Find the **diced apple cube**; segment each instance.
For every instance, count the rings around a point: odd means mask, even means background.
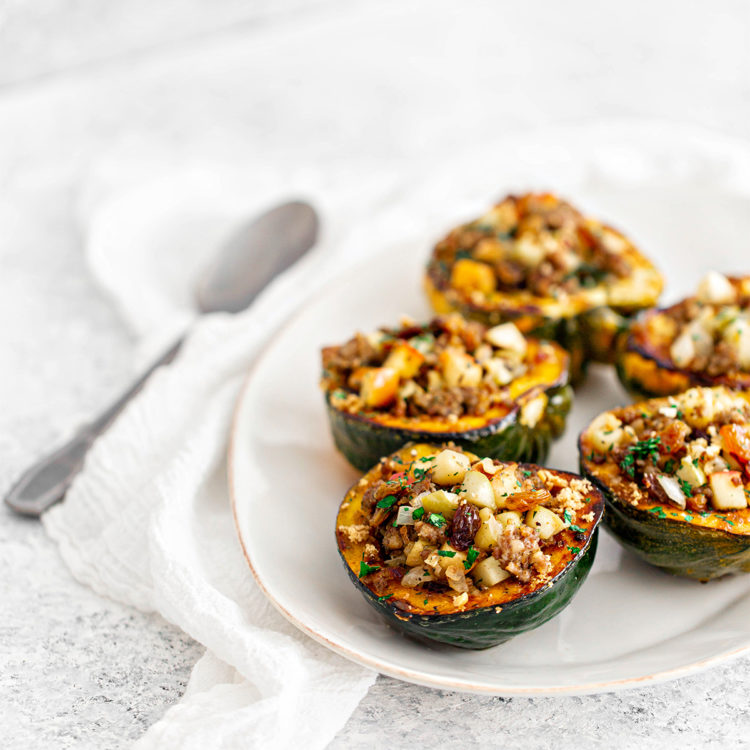
[[[467,558],[467,553],[464,551],[458,551],[447,542],[440,548],[438,564],[444,569],[448,568],[450,565],[454,565],[456,562],[463,563]],[[440,552],[447,553],[447,554],[440,555]]]
[[[495,500],[497,508],[503,508],[507,506],[508,497],[522,491],[515,473],[515,471],[507,468],[493,475],[491,483],[495,496]]]
[[[561,518],[552,511],[542,506],[538,506],[529,510],[526,515],[525,522],[529,527],[536,528],[539,534],[542,539],[549,539],[567,527]]]
[[[474,538],[474,546],[483,550],[488,550],[495,546],[502,531],[502,527],[490,512],[488,518],[484,518]],[[480,511],[480,519],[482,516],[482,511]]]
[[[439,362],[445,383],[450,387],[460,386],[465,387],[474,387],[480,384],[483,373],[482,368],[471,355],[457,349],[448,348],[440,353]]]
[[[508,322],[500,325],[495,326],[486,331],[484,339],[498,349],[512,351],[522,355],[527,351],[527,342],[525,338],[518,328],[512,323]]]
[[[591,440],[593,449],[599,453],[606,453],[613,447],[630,440],[630,438],[622,428],[622,422],[615,416],[609,412],[605,412],[595,419],[592,423],[590,429]]]
[[[750,370],[750,320],[744,317],[738,317],[727,326],[723,333],[724,338],[735,351],[741,368],[744,370]]]
[[[454,493],[448,492],[444,490],[437,490],[422,497],[422,504],[426,514],[441,514],[446,518],[450,518],[454,515],[459,503],[459,496]]]
[[[546,254],[546,250],[534,236],[526,235],[518,238],[513,248],[513,254],[516,259],[526,266],[532,268],[537,266],[544,258]]]
[[[415,376],[419,370],[425,358],[423,354],[406,342],[400,342],[393,347],[383,365],[396,371],[402,379],[406,380]]]
[[[494,509],[496,506],[495,496],[491,482],[484,474],[478,471],[471,470],[466,473],[458,492],[461,498],[476,506]]]
[[[483,589],[489,588],[504,580],[510,576],[508,572],[502,568],[499,562],[493,557],[487,557],[476,565],[470,574],[477,586]]]
[[[519,527],[522,525],[523,521],[521,514],[515,511],[506,511],[496,515],[495,517],[498,523],[504,528],[511,527]]]
[[[697,297],[700,301],[711,304],[730,304],[736,301],[736,292],[730,281],[722,274],[712,270],[702,279],[697,288]]]
[[[548,398],[545,393],[541,393],[534,398],[528,401],[521,407],[519,419],[520,424],[529,428],[533,428],[540,422],[544,415],[548,402]]]
[[[715,509],[720,510],[726,510],[739,509],[747,507],[747,497],[745,493],[741,473],[736,471],[724,471],[714,473],[709,476],[709,481],[713,494],[712,504]]]
[[[449,449],[444,449],[435,458],[433,466],[432,479],[436,484],[443,485],[451,485],[460,484],[463,480],[466,473],[470,467],[470,460],[466,455]]]
[[[497,358],[492,358],[484,362],[483,365],[491,379],[499,386],[505,386],[513,380],[513,374],[505,362]]]
[[[707,327],[707,321],[696,320],[686,326],[682,333],[675,339],[670,348],[670,355],[676,367],[685,367],[697,357],[708,356],[714,348],[713,335]]]
[[[691,487],[696,488],[705,484],[706,480],[706,476],[701,467],[695,464],[688,456],[682,458],[677,474],[678,478],[688,483]]]

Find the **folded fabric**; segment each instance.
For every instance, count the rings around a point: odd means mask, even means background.
[[[236,316],[217,314],[198,320],[175,363],[159,370],[90,452],[86,464],[63,503],[48,512],[43,522],[75,576],[98,592],[147,611],[158,612],[208,648],[196,666],[184,697],[137,743],[140,748],[271,747],[324,747],[342,726],[376,677],[303,636],[271,607],[250,575],[233,525],[225,480],[225,452],[231,413],[242,382],[265,341],[320,283],[356,253],[342,253],[343,241],[329,223],[317,248],[265,290],[249,310]],[[89,225],[89,255],[96,278],[108,290],[151,354],[191,321],[190,281],[233,227],[284,193],[264,183],[251,201],[247,181],[222,173],[197,169],[118,194],[94,208]]]

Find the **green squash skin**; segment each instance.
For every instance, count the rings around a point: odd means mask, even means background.
[[[588,538],[586,544],[571,562],[543,588],[502,605],[499,613],[496,607],[486,607],[449,614],[431,615],[411,614],[401,610],[387,599],[382,601],[361,582],[341,555],[342,561],[350,577],[372,607],[395,629],[422,642],[437,642],[461,648],[477,650],[486,649],[503,643],[518,635],[541,626],[561,611],[570,603],[590,571],[596,553],[598,525]]]
[[[671,574],[694,579],[704,582],[730,574],[750,572],[750,536],[734,535],[721,530],[695,526],[685,522],[667,518],[661,518],[656,514],[633,506],[617,499],[607,487],[588,472],[581,461],[581,473],[601,491],[605,499],[604,524],[622,545],[646,562]]]
[[[618,357],[615,361],[615,369],[619,380],[628,393],[635,401],[646,400],[653,398],[662,397],[664,394],[651,391],[645,387],[638,379],[629,375],[626,370],[622,358]]]
[[[538,424],[531,428],[521,425],[518,419],[518,411],[513,412],[505,418],[487,426],[464,432],[433,432],[394,428],[377,424],[364,417],[341,411],[330,405],[330,395],[326,394],[327,413],[336,447],[356,469],[365,472],[372,468],[382,457],[395,452],[409,442],[452,442],[478,455],[501,460],[542,464],[548,453],[552,440],[559,437],[564,431],[566,418],[572,404],[572,388],[568,385],[561,385],[545,391],[549,399],[544,415]]]

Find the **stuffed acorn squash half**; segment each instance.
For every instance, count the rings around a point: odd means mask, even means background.
[[[621,543],[646,561],[669,572],[705,581],[732,573],[750,572],[750,394],[719,387],[690,389],[675,396],[650,400],[606,412],[595,419],[580,437],[581,472],[603,491],[606,501],[605,523]]]
[[[617,366],[619,377],[627,389],[637,397],[663,396],[679,392],[696,385],[714,386],[723,385],[737,389],[750,389],[750,277],[727,277],[712,270],[700,283],[696,294],[668,308],[648,310],[634,322],[619,352]]]
[[[574,381],[581,377],[586,360],[613,362],[616,340],[633,313],[656,304],[664,283],[660,274],[622,233],[586,216],[552,194],[530,194],[507,197],[478,219],[452,230],[434,249],[426,271],[426,291],[436,312],[456,311],[492,326],[509,320],[531,336],[559,341],[571,354],[571,373]]]
[[[341,346],[326,347],[322,353],[323,374],[322,385],[335,444],[354,467],[365,472],[383,457],[411,441],[452,441],[486,457],[539,462],[546,457],[551,441],[562,434],[573,395],[568,383],[568,354],[556,344],[525,338],[512,323],[489,328],[453,313],[420,326],[408,320],[398,329],[383,328],[368,335],[359,334]]]
[[[593,564],[599,523],[604,505],[601,493],[580,476],[533,465],[496,461],[454,448],[414,443],[385,458],[349,490],[338,511],[336,533],[339,552],[351,580],[368,602],[395,628],[415,638],[473,649],[488,648],[541,625],[569,604]]]

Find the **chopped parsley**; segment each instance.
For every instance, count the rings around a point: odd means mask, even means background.
[[[423,603],[426,606],[427,605],[429,600],[426,598]]]
[[[377,508],[388,509],[392,507],[397,501],[397,497],[394,495],[389,495],[377,502],[376,506]]]
[[[380,570],[380,566],[370,566],[363,560],[360,564],[359,578],[363,577],[379,570]]]
[[[439,528],[443,526],[447,523],[443,515],[439,513],[430,513],[427,519],[428,523]]]
[[[393,596],[392,592],[391,594],[384,595],[382,596],[378,596],[378,601],[384,601],[392,597]]]
[[[658,447],[661,442],[661,438],[658,436],[638,441],[634,444],[629,446],[625,455],[619,464],[623,468],[629,476],[633,477],[635,473],[635,463],[636,459],[646,460],[651,457],[655,462],[658,457]]]
[[[477,558],[479,553],[473,546],[468,549],[467,558],[464,562],[464,567],[467,571],[473,565]]]
[[[528,470],[523,470],[522,472],[525,478],[526,477],[530,477],[532,474],[532,472]]]
[[[416,521],[422,518],[425,512],[423,507],[416,507],[412,513],[412,519]]]
[[[673,474],[674,470],[675,462],[673,458],[669,458],[664,465],[664,469],[665,473],[669,474]]]
[[[580,552],[581,548],[576,546],[568,546],[567,548],[570,552],[574,554],[578,554]]]
[[[448,557],[453,558],[456,554],[456,552],[452,550],[438,550],[438,555],[442,557]]]
[[[666,514],[661,506],[656,506],[656,507],[648,509],[648,513],[649,512],[656,514],[659,518],[666,518]]]
[[[571,530],[577,533],[585,533],[585,529],[572,523],[573,519],[570,510],[566,508],[564,511],[563,516],[564,520],[568,525]]]
[[[735,526],[734,522],[730,520],[726,517],[722,515],[717,515],[718,518],[724,521],[731,526]]]
[[[692,497],[693,488],[691,484],[687,481],[683,479],[678,478],[679,485],[684,493],[687,497]]]

